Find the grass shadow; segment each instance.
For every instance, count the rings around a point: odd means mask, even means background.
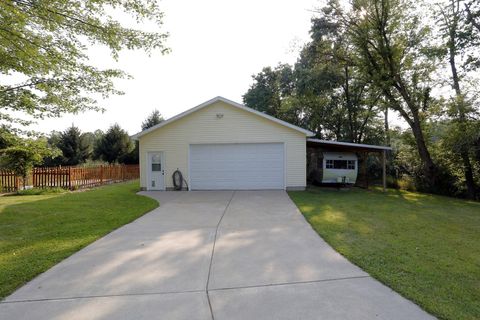
[[[113,230],[132,221],[159,205],[155,200],[135,194],[138,189],[138,181],[102,187],[79,193],[70,193],[51,195],[40,195],[9,197],[0,199],[0,297],[4,297],[26,282],[70,255]]]

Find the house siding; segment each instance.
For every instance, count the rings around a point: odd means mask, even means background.
[[[303,188],[306,184],[306,135],[300,132],[220,101],[214,103],[140,137],[140,173],[141,187],[145,188],[147,184],[147,152],[163,151],[165,156],[165,184],[167,189],[173,187],[171,175],[178,168],[182,173],[188,182],[188,168],[189,144],[234,143],[264,143],[281,142],[285,143],[286,163],[286,188]],[[219,119],[216,114],[224,114]]]

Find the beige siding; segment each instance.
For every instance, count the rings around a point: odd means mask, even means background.
[[[163,151],[165,155],[165,183],[167,188],[172,188],[172,173],[178,168],[188,182],[188,152],[190,144],[209,143],[251,143],[284,142],[286,147],[286,187],[304,187],[306,183],[306,137],[303,133],[276,123],[262,117],[218,101],[202,109],[140,137],[140,170],[141,186],[145,188],[147,176],[146,153],[152,151]],[[223,118],[218,118],[216,114],[223,114]]]

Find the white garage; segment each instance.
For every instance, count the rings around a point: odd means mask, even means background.
[[[228,190],[263,189],[285,189],[284,147],[284,143],[242,143],[240,144],[204,144],[190,145],[190,166],[190,190]]]
[[[312,132],[221,97],[216,97],[133,136],[139,143],[140,171],[140,185],[143,190],[170,190],[178,187],[179,179],[173,179],[174,173],[180,172],[183,177],[181,187],[190,190],[247,190],[270,189],[304,189],[306,185],[306,138],[313,135]]]

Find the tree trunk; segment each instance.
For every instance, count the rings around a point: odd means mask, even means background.
[[[345,82],[344,87],[346,106],[348,117],[348,138],[350,142],[356,142],[355,140],[353,123],[352,112],[352,104],[350,95],[349,80],[349,71],[348,66],[345,66],[344,69]]]
[[[415,138],[417,148],[422,164],[423,164],[425,177],[428,182],[429,188],[433,190],[436,180],[436,167],[427,148],[421,124],[420,116],[418,112],[419,108],[412,100],[408,92],[403,85],[403,81],[399,81],[397,89],[410,110],[411,116],[404,110],[389,91],[385,91],[387,96],[392,103],[394,110],[398,111],[400,114],[409,125]]]
[[[468,152],[464,152],[462,149],[461,155],[463,162],[465,178],[467,189],[467,197],[470,199],[476,199],[476,186],[473,173],[473,170]]]
[[[436,167],[433,161],[426,145],[424,135],[417,115],[413,115],[414,120],[411,127],[416,143],[418,152],[423,164],[425,176],[426,177],[431,188],[435,187],[436,177]]]
[[[452,25],[449,25],[449,39],[448,43],[449,53],[449,59],[452,75],[453,86],[456,96],[455,103],[458,113],[458,118],[460,125],[461,131],[465,133],[466,115],[464,97],[460,85],[460,79],[457,71],[456,62],[456,56],[457,52],[456,48],[457,28],[458,26],[457,21],[457,17],[454,17]],[[468,149],[468,145],[462,143],[460,147],[460,155],[462,159],[465,179],[467,190],[467,197],[470,199],[476,199],[476,186],[473,174],[473,168],[471,163]]]
[[[385,137],[385,141],[388,146],[392,145],[391,144],[391,141],[389,127],[389,121],[388,110],[388,106],[386,106],[384,112],[384,123]]]

